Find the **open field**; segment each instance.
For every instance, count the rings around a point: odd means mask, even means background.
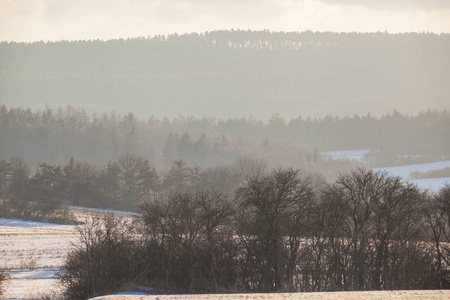
[[[398,176],[409,182],[410,182],[416,185],[421,189],[428,190],[435,193],[437,192],[447,184],[450,184],[450,177],[433,178],[415,179],[410,178],[413,172],[425,172],[443,169],[449,167],[450,167],[450,160],[440,161],[427,163],[399,166],[374,168],[373,171],[383,171],[388,173],[393,176]],[[321,154],[324,159],[332,159],[351,160],[359,162],[363,162],[364,155],[368,153],[370,150],[350,150],[346,151],[336,151],[322,152]]]
[[[370,152],[370,150],[345,150],[343,151],[333,151],[321,152],[322,157],[327,160],[352,160],[360,162],[362,162],[364,155]]]
[[[394,176],[398,176],[416,185],[421,189],[428,190],[432,192],[437,193],[441,189],[447,184],[450,184],[450,177],[436,178],[415,179],[411,179],[411,174],[417,171],[422,172],[426,172],[436,170],[443,169],[450,166],[450,161],[442,161],[430,163],[412,165],[391,167],[381,168],[376,168],[372,170],[379,171],[384,171]]]
[[[385,171],[389,173],[394,176],[398,176],[406,179],[410,178],[412,172],[417,171],[421,172],[425,172],[442,169],[450,166],[450,161],[449,160],[445,161],[441,161],[429,163],[411,165],[401,166],[390,167],[378,168],[374,168],[375,171]]]
[[[222,295],[218,294],[210,295],[163,295],[153,296],[121,294],[92,298],[98,300],[179,300],[183,299],[188,300],[230,300],[234,299],[257,300],[325,300],[329,299],[352,300],[382,300],[386,299],[395,300],[408,300],[412,299],[423,300],[428,299],[439,300],[450,299],[450,290],[417,290],[403,291],[377,291],[355,292],[326,292],[304,293],[287,293],[265,294],[228,294]]]
[[[61,289],[58,285],[58,277],[57,272],[60,270],[66,256],[73,248],[73,243],[77,241],[75,226],[10,219],[0,218],[0,268],[5,268],[9,270],[9,278],[4,295],[5,299],[27,299],[35,297],[39,298],[45,295],[54,295],[60,293]],[[111,210],[91,209],[79,207],[71,207],[72,211],[79,220],[82,220],[84,215],[91,213],[101,214],[104,213],[112,213],[124,217],[133,217],[135,213],[126,212]]]
[[[58,292],[56,272],[59,271],[66,255],[71,249],[71,242],[76,239],[73,226],[5,219],[0,219],[0,267],[10,269],[9,273],[10,279],[7,284],[7,289],[3,296],[7,299],[23,299],[40,296],[53,292]]]

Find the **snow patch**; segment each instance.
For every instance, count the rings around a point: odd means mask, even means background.
[[[437,193],[441,189],[447,185],[450,185],[450,177],[446,177],[442,178],[428,178],[422,179],[410,180],[409,182],[416,184],[420,189],[428,190],[434,193]]]
[[[104,209],[94,208],[75,206],[69,206],[70,211],[71,210],[85,212],[103,213],[118,214],[122,215],[141,216],[138,213],[129,211],[122,211],[111,209]]]
[[[164,295],[154,296],[132,295],[113,295],[97,297],[92,299],[99,300],[157,300],[179,300],[183,299],[188,300],[228,300],[237,299],[258,300],[262,299],[273,300],[299,300],[303,299],[314,300],[334,300],[338,299],[345,300],[357,300],[361,299],[370,300],[378,300],[382,299],[399,300],[422,299],[445,300],[450,299],[450,290],[400,290],[398,291],[376,291],[354,292],[321,292],[299,293],[278,293],[256,294],[246,293],[248,294],[218,294],[184,295]]]
[[[121,292],[116,294],[117,295],[146,295],[146,296],[151,294],[148,294],[140,292]]]
[[[71,225],[53,224],[55,223],[37,222],[31,221],[16,219],[10,219],[0,218],[0,226],[24,227],[37,227],[44,228],[49,227],[53,228],[58,227],[62,227],[67,228],[71,227]]]
[[[342,160],[352,160],[360,162],[362,162],[363,156],[371,151],[369,150],[346,150],[344,151],[335,151],[323,152],[319,153],[323,156],[324,159]]]
[[[394,176],[398,176],[405,179],[410,179],[411,173],[417,171],[421,172],[425,172],[437,170],[445,168],[450,167],[450,160],[442,161],[430,163],[412,165],[392,167],[374,168],[373,171],[385,171]]]
[[[27,279],[55,279],[60,278],[56,275],[59,270],[39,270],[37,271],[11,271],[8,273],[11,279],[18,279],[22,280]]]

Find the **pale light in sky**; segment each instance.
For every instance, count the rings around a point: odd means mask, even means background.
[[[257,30],[268,29],[274,31],[302,31],[306,30],[348,32],[352,31],[365,32],[384,31],[393,32],[421,32],[450,33],[450,0],[292,0],[116,0],[0,0],[0,40],[17,41],[101,39],[122,38],[163,34],[210,31],[224,29],[245,29]]]

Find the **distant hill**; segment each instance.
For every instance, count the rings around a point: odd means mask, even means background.
[[[403,34],[372,33],[297,32],[239,31],[216,31],[199,34],[173,35],[103,41],[98,40],[24,43],[0,42],[0,104],[41,109],[47,104],[53,107],[70,103],[76,107],[84,107],[91,111],[115,111],[122,114],[132,112],[139,118],[187,115],[223,118],[250,116],[267,121],[276,111],[288,119],[303,116],[322,117],[328,114],[344,116],[363,115],[369,112],[376,117],[389,113],[396,109],[404,113],[417,113],[421,110],[449,108],[450,99],[450,34],[407,33]]]

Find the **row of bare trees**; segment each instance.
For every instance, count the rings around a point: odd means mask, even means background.
[[[360,169],[340,176],[334,183],[329,184],[320,179],[292,169],[267,170],[264,165],[249,161],[240,164],[243,181],[230,193],[221,193],[213,188],[182,190],[155,195],[141,207],[141,216],[126,239],[105,246],[102,236],[124,231],[124,227],[118,221],[117,226],[102,226],[103,230],[90,230],[91,223],[87,222],[79,229],[83,240],[75,255],[69,256],[62,278],[63,284],[77,283],[76,290],[91,296],[113,291],[128,282],[159,288],[171,292],[223,292],[240,291],[261,292],[441,288],[449,288],[450,186],[445,187],[436,195],[429,195],[413,186],[387,174]],[[115,267],[118,262],[128,264],[126,276],[105,281],[101,276],[117,276],[118,272],[101,272]],[[101,264],[96,260],[88,261],[88,253],[98,250],[104,257]],[[79,277],[90,276],[89,282],[108,282],[103,286],[84,283]],[[114,251],[125,244],[133,248],[125,251]],[[84,241],[87,237],[94,242],[88,245]]]

